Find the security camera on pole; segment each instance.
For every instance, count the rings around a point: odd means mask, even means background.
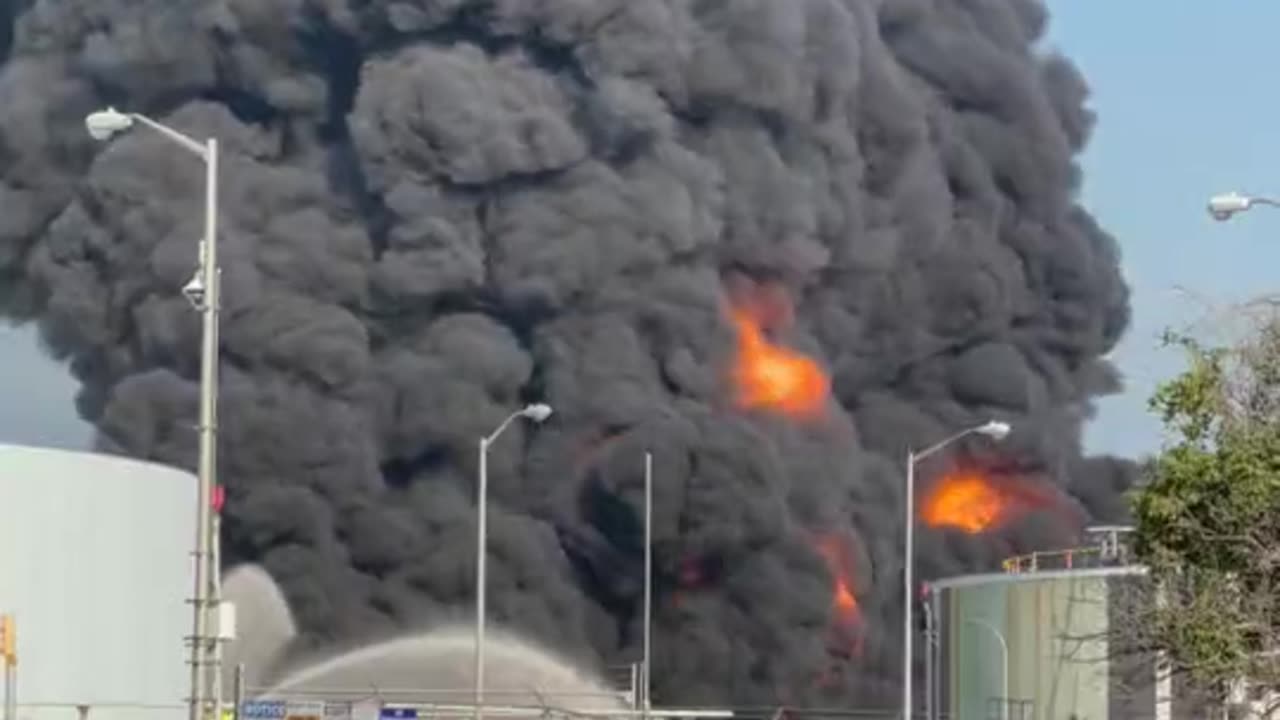
[[[217,249],[218,181],[218,140],[212,137],[202,143],[141,114],[120,112],[110,108],[87,115],[85,122],[87,131],[96,140],[105,141],[138,123],[148,127],[203,160],[206,172],[205,183],[204,231],[200,246],[198,269],[194,276],[182,289],[183,295],[202,316],[202,335],[200,383],[198,486],[197,491],[195,567],[190,692],[188,702],[189,720],[205,720],[205,712],[220,714],[220,698],[213,695],[220,677],[218,640],[209,628],[211,611],[219,606],[217,577],[215,524],[213,518],[214,489],[216,485],[218,365],[218,325],[220,278]]]

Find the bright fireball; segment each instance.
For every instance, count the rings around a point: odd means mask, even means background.
[[[1011,499],[986,477],[976,472],[967,471],[950,474],[939,480],[923,503],[921,514],[925,524],[931,527],[951,528],[970,534],[981,533],[1003,522],[1009,514]]]
[[[827,376],[815,361],[795,351],[770,343],[758,321],[745,311],[733,310],[733,319],[737,334],[737,350],[732,373],[737,405],[743,408],[768,410],[799,418],[818,416],[824,409],[830,386]]]

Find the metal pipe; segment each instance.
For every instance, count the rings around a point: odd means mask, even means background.
[[[486,558],[487,536],[487,449],[490,441],[489,437],[482,437],[479,442],[477,504],[476,591],[475,643],[474,656],[474,716],[476,720],[483,720],[484,684],[486,601]]]
[[[139,113],[128,113],[129,118],[139,122],[162,135],[171,141],[196,155],[208,160],[209,147],[207,143],[203,145],[197,141],[159,122]]]
[[[942,682],[940,678],[940,670],[943,666],[943,648],[941,639],[942,631],[942,615],[939,590],[931,585],[930,592],[930,611],[933,624],[933,649],[932,647],[934,674],[933,685],[930,690],[934,715],[926,720],[937,720],[943,716],[942,705]]]
[[[5,720],[17,720],[17,664],[11,659],[5,658],[4,679],[5,693],[4,716]]]
[[[904,565],[903,580],[904,596],[902,690],[902,720],[911,720],[913,703],[912,671],[913,667],[913,611],[914,597],[913,586],[914,542],[914,506],[916,454],[912,451],[908,451],[904,527]]]
[[[241,720],[241,711],[244,705],[245,699],[245,666],[242,662],[236,665],[233,682],[234,720]]]
[[[630,708],[637,711],[641,705],[641,664],[634,663],[629,666],[629,692]]]
[[[926,653],[925,662],[925,720],[934,720],[934,682],[936,632],[934,624],[933,607],[928,601],[922,604],[925,620],[925,649]]]
[[[1010,704],[1009,689],[1009,652],[1007,642],[1000,630],[990,623],[984,620],[975,618],[967,618],[965,623],[985,628],[993,634],[999,643],[1002,653],[1002,687],[1001,710],[1000,716],[1001,720],[1008,720],[1008,709]]]
[[[643,682],[642,686],[644,719],[648,720],[648,714],[651,707],[651,635],[652,613],[652,459],[652,453],[646,452],[645,456],[644,515],[644,555],[643,640]]]
[[[223,620],[221,592],[220,561],[220,535],[221,519],[219,510],[215,508],[211,514],[210,535],[210,570],[209,611],[212,615],[212,637],[209,645],[210,653],[207,665],[211,689],[210,694],[213,717],[217,720],[222,720],[224,704],[223,687]]]

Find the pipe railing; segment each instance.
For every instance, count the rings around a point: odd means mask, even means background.
[[[1103,553],[1100,548],[1091,547],[1051,551],[1041,551],[1007,558],[1002,564],[1004,571],[1010,574],[1031,573],[1040,571],[1098,567],[1106,565]]]
[[[1130,550],[1128,538],[1132,536],[1135,528],[1124,525],[1096,525],[1083,528],[1086,538],[1093,539],[1093,543],[1072,548],[1049,551],[1041,551],[1010,557],[1002,562],[1003,571],[1010,574],[1044,571],[1117,566],[1129,562]]]

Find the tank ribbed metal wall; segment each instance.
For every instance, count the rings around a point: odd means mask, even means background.
[[[935,606],[940,622],[940,716],[960,720],[1050,720],[1122,718],[1129,720],[1154,717],[1155,663],[1143,661],[1135,665],[1132,655],[1112,647],[1116,636],[1111,622],[1126,615],[1116,612],[1117,602],[1132,602],[1134,594],[1121,589],[1141,575],[1141,568],[1113,567],[1048,572],[968,576],[935,583]]]
[[[187,685],[185,635],[189,634],[189,606],[185,603],[191,592],[195,479],[181,470],[102,455],[0,445],[0,610],[15,613],[18,629],[18,696],[20,720],[71,720],[78,717],[76,705],[88,705],[90,720],[165,720],[183,717]]]

